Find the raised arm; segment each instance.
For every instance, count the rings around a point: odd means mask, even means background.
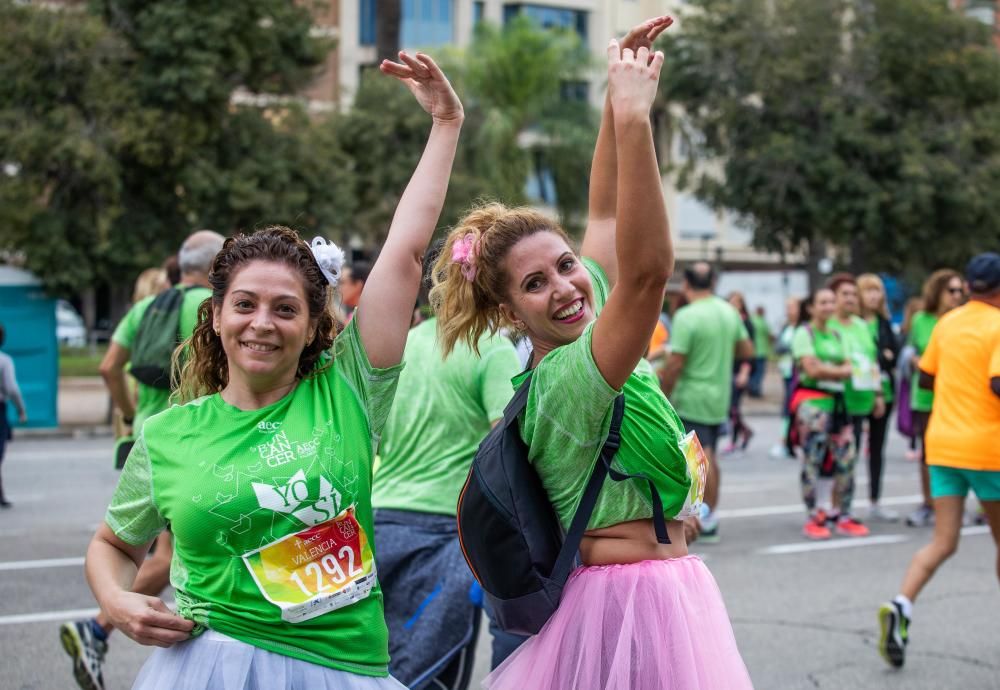
[[[666,285],[673,268],[673,253],[649,115],[663,61],[663,54],[658,52],[651,56],[647,47],[640,47],[636,53],[628,49],[622,51],[615,40],[609,46],[609,89],[613,113],[618,175],[617,185],[615,251],[618,267],[617,281],[593,330],[592,350],[596,364],[607,382],[615,388],[620,388],[643,356],[658,318]]]
[[[429,56],[419,53],[414,57],[400,52],[400,64],[386,60],[379,66],[382,72],[397,78],[407,86],[420,104],[433,118],[432,128],[422,156],[398,204],[384,245],[366,283],[359,305],[359,332],[371,365],[381,368],[400,363],[421,279],[422,258],[435,229],[444,203],[464,114],[462,106],[446,77]]]
[[[595,260],[604,270],[612,287],[617,280],[618,269],[615,242],[615,221],[617,201],[617,156],[614,123],[609,89],[606,97],[590,175],[588,221],[582,245],[582,255]],[[620,48],[635,51],[642,47],[649,49],[660,33],[673,23],[673,19],[667,16],[661,16],[649,20],[633,28],[622,41]]]

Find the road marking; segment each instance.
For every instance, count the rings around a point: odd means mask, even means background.
[[[33,569],[64,567],[82,566],[84,563],[84,557],[73,557],[69,558],[62,558],[0,562],[0,571],[28,570]]]
[[[720,518],[748,518],[799,513],[805,513],[805,508],[802,503],[772,506],[766,506],[738,509],[720,509],[715,514]],[[922,500],[922,496],[918,494],[885,498],[880,501],[880,505],[898,505],[914,503]],[[853,502],[853,506],[866,507],[871,503],[866,499],[857,499]]]
[[[10,625],[40,622],[63,621],[67,621],[91,618],[97,615],[100,610],[97,608],[90,608],[86,609],[81,609],[43,612],[3,616],[0,616],[0,625]]]
[[[38,612],[34,613],[0,616],[0,626],[41,622],[68,621],[91,618],[97,615],[101,609],[95,608]],[[171,611],[176,611],[176,602],[172,600],[164,602]]]
[[[839,549],[855,547],[897,543],[909,540],[910,536],[900,535],[881,535],[877,536],[830,541],[808,542],[801,542],[789,544],[782,544],[764,548],[756,552],[765,555],[780,555],[815,551]]]
[[[817,551],[898,543],[902,543],[911,539],[911,535],[892,534],[831,541],[810,541],[776,545],[756,550],[759,555],[781,555]],[[981,535],[990,533],[989,525],[984,526],[969,526],[961,529],[962,536],[970,536]]]

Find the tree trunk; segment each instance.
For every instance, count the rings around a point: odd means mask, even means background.
[[[401,0],[378,0],[377,4],[376,25],[376,50],[378,63],[385,59],[396,60],[400,49],[401,19]]]
[[[826,258],[826,253],[827,249],[825,241],[817,238],[813,238],[808,241],[807,266],[809,285],[811,293],[824,285],[827,277],[820,269],[820,262]]]

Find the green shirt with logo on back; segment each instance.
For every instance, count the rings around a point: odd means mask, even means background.
[[[146,544],[170,523],[175,549],[171,572],[180,616],[254,646],[320,665],[369,676],[387,676],[388,649],[381,594],[375,571],[372,541],[371,475],[375,448],[390,407],[401,367],[375,369],[369,363],[354,320],[335,341],[331,357],[278,402],[257,410],[239,410],[215,394],[169,409],[147,420],[126,464],[104,521],[121,540],[133,545]]]
[[[692,302],[677,311],[674,318],[670,344],[671,352],[684,355],[685,361],[683,369],[670,396],[670,400],[680,417],[685,420],[708,425],[722,424],[728,417],[731,398],[735,346],[738,342],[749,338],[748,332],[736,310],[727,302],[716,296],[709,296]]]
[[[396,397],[382,436],[380,451],[381,463],[375,476],[373,498],[374,507],[451,515],[455,515],[458,497],[479,444],[490,431],[492,422],[500,419],[512,395],[510,380],[522,369],[515,349],[508,337],[483,335],[478,344],[479,357],[464,343],[458,342],[447,359],[443,359],[436,332],[437,320],[432,318],[410,330],[403,356],[407,366],[400,376]]]
[[[136,382],[138,397],[133,424],[134,433],[138,434],[146,419],[168,408],[170,391]],[[141,300],[131,307],[119,323],[112,336],[112,340],[127,349],[132,350],[139,327],[148,308],[156,296],[154,295]],[[202,302],[211,296],[211,291],[203,286],[186,288],[180,311],[179,333],[182,341],[190,337],[198,323],[198,311]]]

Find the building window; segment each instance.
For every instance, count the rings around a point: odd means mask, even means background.
[[[587,102],[589,98],[590,83],[586,81],[563,81],[560,85],[560,92],[561,100],[569,102]]]
[[[452,43],[454,39],[453,12],[454,0],[402,0],[401,44],[406,47],[425,47]]]
[[[361,45],[374,45],[376,41],[377,0],[361,0],[360,5],[360,16],[359,41]]]
[[[475,1],[473,4],[473,26],[477,25],[484,20],[485,6],[485,2],[481,1]]]
[[[504,24],[510,21],[519,14],[523,14],[531,18],[544,28],[566,28],[574,31],[585,41],[587,37],[587,12],[578,10],[550,7],[542,5],[519,3],[506,5],[504,9]]]
[[[994,25],[997,8],[996,0],[971,0],[964,5],[966,15],[992,27]]]
[[[545,162],[543,152],[535,149],[532,153],[532,167],[525,184],[525,196],[534,203],[555,207],[557,200],[555,182],[552,170]]]

